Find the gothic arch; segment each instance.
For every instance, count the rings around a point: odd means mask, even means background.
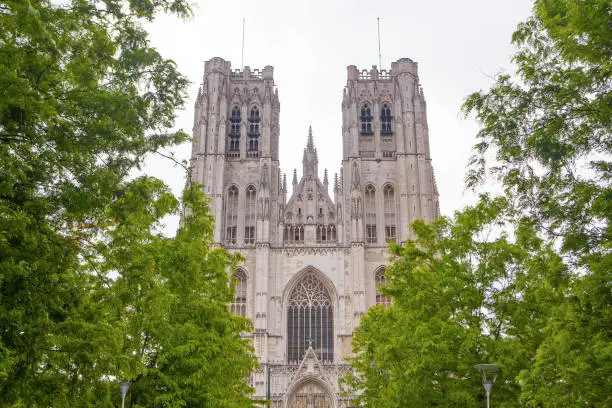
[[[257,188],[252,184],[248,184],[245,189],[244,214],[244,244],[254,244],[256,239],[256,228],[257,206]]]
[[[226,245],[235,245],[237,242],[237,237],[238,215],[240,211],[239,207],[239,187],[235,184],[231,184],[227,187],[224,199],[225,214],[223,218],[224,226],[224,233],[223,240]]]
[[[387,279],[386,281],[385,273],[388,266],[382,265],[375,269],[372,275],[372,279],[374,284],[374,300],[373,305],[383,305],[387,306],[391,304],[391,299],[379,292],[379,285],[386,285]]]
[[[256,118],[261,119],[261,110],[259,104],[260,103],[253,103],[249,105],[249,109],[247,113],[247,118],[251,118],[255,119]]]
[[[295,383],[290,386],[286,393],[287,397],[284,406],[287,408],[306,408],[312,406],[318,408],[336,408],[336,402],[332,391],[329,385],[318,376],[310,374],[298,379]],[[309,391],[313,388],[320,390],[324,401],[318,405],[312,403],[313,401],[308,401],[308,397],[303,402],[295,400],[300,396],[300,391]],[[313,405],[307,405],[309,402]]]
[[[230,305],[230,309],[232,313],[240,316],[247,317],[248,315],[248,295],[249,279],[247,270],[243,267],[237,267],[232,276],[232,283],[235,288],[234,301]]]
[[[398,195],[396,188],[391,182],[387,182],[382,185],[381,192],[382,206],[383,212],[383,224],[381,228],[381,232],[385,241],[389,241],[389,240],[397,242],[399,238],[398,235],[398,216],[399,212]]]
[[[338,324],[337,304],[338,294],[334,285],[322,272],[312,266],[307,266],[294,275],[287,284],[283,292],[282,303],[282,323],[283,337],[285,341],[285,359],[293,362],[300,361],[303,357],[301,349],[305,352],[308,346],[305,337],[307,331],[310,343],[320,360],[331,361],[335,359],[336,349],[336,336]],[[319,294],[311,298],[311,294],[295,293],[293,291],[310,289]],[[297,297],[292,300],[292,293]],[[306,285],[301,288],[303,281]],[[324,299],[327,294],[328,301]],[[321,292],[322,288],[325,293]]]
[[[303,268],[296,273],[287,283],[283,291],[282,298],[282,307],[286,309],[289,294],[306,274],[311,273],[313,274],[321,281],[328,291],[332,299],[333,306],[337,305],[338,293],[332,281],[322,272],[317,268],[311,265],[310,265]]]
[[[378,241],[378,235],[377,226],[378,222],[377,218],[378,206],[378,201],[379,193],[373,183],[369,183],[365,186],[364,193],[364,206],[363,204],[364,212],[365,236],[366,243],[371,244],[376,244]]]
[[[359,113],[360,131],[360,135],[364,136],[368,136],[373,135],[374,111],[374,107],[372,103],[368,101],[361,101],[359,107]]]
[[[238,274],[239,272],[244,275],[244,276],[247,280],[251,278],[250,277],[248,270],[245,265],[242,265],[235,268],[234,274]]]

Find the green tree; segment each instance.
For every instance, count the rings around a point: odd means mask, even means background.
[[[541,235],[557,245],[573,275],[571,284],[562,302],[554,307],[543,329],[544,336],[535,356],[535,365],[521,373],[520,378],[523,385],[522,400],[532,406],[598,406],[607,400],[605,389],[609,388],[612,351],[610,340],[610,321],[612,257],[610,244],[612,209],[611,168],[612,136],[612,4],[604,0],[544,0],[535,2],[533,17],[519,26],[512,38],[519,48],[514,60],[517,66],[517,79],[502,74],[490,91],[471,95],[464,105],[464,112],[474,114],[482,124],[468,184],[482,182],[487,172],[501,179],[508,197],[512,197],[514,207],[536,224]],[[485,156],[489,151],[495,155],[495,165],[487,167]]]
[[[0,170],[0,399],[4,406],[116,406],[121,394],[116,379],[133,381],[128,400],[133,406],[174,406],[197,405],[226,407],[249,406],[249,388],[243,381],[255,365],[248,343],[239,334],[250,329],[246,320],[230,315],[226,304],[233,297],[229,272],[237,260],[221,249],[210,248],[213,221],[198,186],[188,186],[182,204],[186,210],[182,226],[174,239],[160,235],[161,217],[178,212],[181,204],[161,181],[146,176],[131,181],[128,174],[139,167],[147,155],[188,140],[184,131],[171,132],[175,109],[183,105],[187,80],[149,44],[141,22],[150,21],[160,12],[171,12],[187,18],[191,12],[185,0],[73,0],[61,2],[10,0],[0,2]]]
[[[472,406],[483,392],[473,365],[481,362],[501,364],[504,373],[494,389],[495,406],[572,407],[595,407],[608,405],[612,359],[610,320],[612,255],[610,245],[610,219],[612,215],[611,165],[612,137],[612,5],[606,0],[536,0],[532,17],[518,27],[512,38],[518,50],[513,58],[517,68],[515,75],[500,74],[490,90],[470,95],[462,108],[466,115],[475,115],[481,126],[467,178],[468,187],[476,188],[495,179],[501,181],[504,191],[500,198],[481,197],[479,204],[456,213],[452,219],[442,218],[428,227],[417,221],[413,226],[415,239],[391,248],[397,260],[387,273],[388,287],[381,290],[393,298],[393,306],[384,311],[374,307],[365,317],[354,338],[355,374],[347,380],[352,387],[364,391],[360,399],[366,406],[389,407],[412,406]]]
[[[541,326],[546,320],[549,308],[561,299],[568,282],[567,268],[550,244],[539,238],[533,225],[525,221],[512,237],[499,232],[499,226],[507,223],[512,209],[506,199],[483,196],[479,204],[457,213],[453,219],[441,217],[430,225],[418,220],[412,227],[416,237],[402,245],[393,245],[390,250],[397,260],[386,270],[387,285],[379,289],[394,300],[391,307],[376,306],[370,309],[354,334],[353,346],[356,355],[352,363],[355,373],[347,381],[352,388],[364,390],[357,400],[367,407],[447,406],[477,407],[485,397],[479,373],[473,367],[479,362],[495,362],[505,367],[495,392],[495,406],[519,406],[520,382],[516,379],[542,339]]]

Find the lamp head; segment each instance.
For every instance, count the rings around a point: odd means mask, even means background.
[[[130,387],[130,383],[129,381],[127,382],[118,381],[119,386],[120,385],[122,393],[122,396],[125,397]]]
[[[501,370],[500,366],[493,364],[478,364],[473,367],[481,372],[483,380],[483,385],[490,390],[495,382],[498,375],[500,374]]]

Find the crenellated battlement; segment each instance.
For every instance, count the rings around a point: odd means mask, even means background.
[[[215,57],[205,62],[205,77],[211,73],[219,73],[231,77],[232,79],[251,80],[272,80],[274,68],[272,66],[268,65],[261,69],[252,69],[248,66],[246,66],[242,69],[231,69],[231,62],[219,57]]]
[[[274,68],[270,65],[266,65],[263,69],[250,69],[250,67],[246,66],[242,69],[236,69],[230,72],[230,76],[232,79],[251,80],[273,80],[273,72]]]
[[[347,67],[347,76],[349,81],[367,81],[390,80],[394,77],[399,76],[402,74],[410,74],[414,76],[418,76],[418,64],[409,58],[403,58],[391,63],[391,69],[380,69],[374,64],[371,69],[363,69],[359,70],[356,66],[352,65]]]

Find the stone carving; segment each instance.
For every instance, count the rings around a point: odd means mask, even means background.
[[[262,188],[264,187],[268,187],[269,183],[269,172],[267,164],[264,164],[261,173],[260,180],[260,184]]]
[[[352,217],[355,218],[360,218],[362,214],[362,200],[360,196],[355,197],[354,195],[351,199],[352,211]]]
[[[259,199],[259,210],[260,218],[263,219],[268,219],[269,217],[269,198],[267,197],[262,197],[260,198]]]
[[[360,177],[358,165],[356,161],[353,161],[352,170],[352,181],[353,187],[358,187],[360,184]]]

